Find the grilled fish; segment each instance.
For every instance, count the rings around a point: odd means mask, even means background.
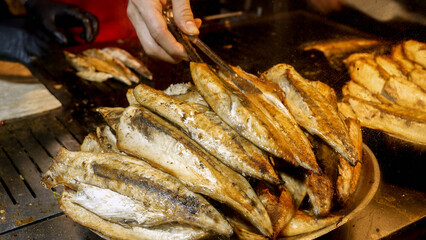
[[[183,132],[223,163],[244,176],[248,176],[267,181],[277,185],[280,181],[273,168],[268,162],[263,159],[257,159],[253,158],[247,154],[241,144],[235,140],[231,134],[226,131],[219,125],[214,122],[203,113],[197,110],[189,104],[185,102],[172,97],[165,94],[161,91],[151,88],[143,84],[139,84],[133,91],[136,100],[143,106],[168,120],[183,130]]]
[[[401,78],[405,78],[405,76],[401,70],[397,62],[396,62],[391,58],[387,56],[383,55],[378,55],[380,56],[375,56],[375,62],[376,62],[380,72],[382,76],[386,79],[393,77]]]
[[[307,191],[307,176],[304,175],[300,177],[301,176],[294,176],[291,174],[280,170],[279,175],[282,180],[283,180],[284,184],[283,184],[286,188],[291,194],[293,199],[294,211],[298,209],[306,195]]]
[[[175,222],[187,224],[228,236],[232,234],[231,227],[217,210],[201,196],[190,191],[175,178],[159,170],[154,168],[144,161],[128,156],[112,153],[71,152],[65,149],[61,149],[50,168],[44,175],[42,181],[48,189],[62,184],[76,191],[80,191],[87,184],[98,188],[86,190],[87,198],[96,198],[100,194],[106,194],[112,198],[122,197],[111,205],[123,205],[119,210],[124,212],[107,217],[108,213],[102,218],[117,223],[129,223],[144,227],[148,227]],[[99,211],[98,216],[102,212],[112,210],[112,206],[107,208],[101,204],[94,205],[90,211]],[[91,191],[97,191],[96,195],[87,193]],[[97,201],[88,199],[86,204]],[[79,202],[80,206],[87,208],[83,203]],[[124,202],[131,202],[125,205]],[[105,198],[104,203],[108,202]]]
[[[342,92],[343,96],[352,96],[360,98],[365,100],[368,101],[379,103],[381,103],[381,101],[371,92],[369,90],[358,84],[354,81],[348,81],[342,88]]]
[[[302,211],[297,211],[295,216],[292,219],[288,225],[284,228],[280,234],[280,236],[285,237],[293,236],[318,230],[335,223],[341,218],[335,215],[330,215],[326,217],[322,218],[318,218],[311,216],[307,214]]]
[[[171,85],[166,89],[164,91],[165,94],[170,95],[176,98],[186,102],[190,102],[205,106],[209,108],[210,108],[208,104],[205,100],[197,90],[195,86],[189,82],[188,83],[180,84],[173,84]]]
[[[113,129],[111,130],[116,130],[120,121],[120,117],[121,117],[124,111],[124,108],[118,107],[99,107],[101,108],[97,108],[96,111],[99,112],[106,121],[108,125]]]
[[[152,80],[153,76],[151,72],[145,65],[141,60],[135,57],[131,54],[125,50],[120,48],[114,47],[107,47],[102,49],[102,51],[107,53],[109,54],[120,61],[126,66],[134,70],[141,75],[146,78],[150,80]]]
[[[424,91],[426,92],[426,69],[415,69],[409,73],[408,78],[410,81],[414,83],[418,86]]]
[[[86,152],[101,153],[111,152],[114,153],[122,153],[117,149],[116,144],[116,138],[114,134],[109,126],[104,126],[100,127],[97,127],[96,131],[96,135],[95,133],[90,133],[85,137],[83,142],[80,147],[80,151]]]
[[[330,178],[326,175],[318,175],[314,173],[310,173],[308,177],[307,184],[307,194],[309,198],[312,205],[312,211],[315,216],[325,216],[329,214],[332,206],[334,190],[333,185]]]
[[[426,144],[426,115],[422,112],[409,110],[395,105],[391,106],[370,102],[354,97],[345,97],[344,102],[348,103],[356,114],[357,118],[360,122],[362,126],[383,131],[406,140],[417,143]]]
[[[256,145],[260,148],[278,157],[283,158],[294,165],[298,166],[302,161],[294,157],[293,153],[286,144],[288,142],[281,133],[281,127],[269,112],[274,107],[267,103],[265,99],[251,96],[246,96],[240,91],[234,87],[227,81],[222,80],[213,73],[206,64],[195,63],[191,62],[191,70],[192,78],[197,88],[206,101],[217,114],[229,125],[236,131]],[[307,166],[305,161],[302,166],[317,172],[316,166]],[[263,106],[268,106],[268,109]]]
[[[372,39],[354,38],[347,39],[338,39],[316,42],[307,43],[302,46],[304,51],[313,50],[317,50],[322,52],[329,62],[332,67],[339,70],[344,67],[341,60],[346,57],[350,54],[356,52],[364,52],[381,51],[384,46],[380,46],[381,42]]]
[[[387,81],[387,79],[383,76],[385,75],[383,70],[381,71],[377,63],[373,60],[369,60],[364,58],[356,61],[349,65],[349,70],[351,79],[360,85],[364,87],[373,93],[381,102],[393,104],[393,99],[385,94],[383,91],[383,89]]]
[[[103,82],[109,79],[114,77],[112,74],[103,72],[89,71],[78,71],[80,72],[76,72],[76,75],[81,78],[84,79],[91,81],[98,82]]]
[[[401,68],[401,71],[406,75],[408,74],[415,69],[419,69],[423,68],[419,65],[413,62],[406,57],[403,51],[402,44],[397,44],[399,45],[394,46],[392,50],[391,56],[393,60],[397,62]]]
[[[426,44],[424,43],[413,40],[409,40],[402,43],[402,50],[407,59],[408,59],[415,63],[420,65],[424,68],[426,68]]]
[[[77,192],[67,188],[65,188],[59,201],[61,209],[65,212],[66,215],[74,221],[88,227],[106,239],[138,240],[149,240],[153,239],[164,240],[174,239],[179,240],[188,240],[203,239],[209,237],[211,233],[202,229],[188,225],[174,223],[170,224],[164,224],[148,228],[139,226],[134,226],[110,222],[79,205],[73,200],[77,198]]]
[[[351,195],[356,189],[361,171],[362,165],[361,158],[354,167],[352,166],[339,156],[338,169],[338,175],[336,183],[336,193],[337,201],[343,206],[349,199]],[[361,127],[359,121],[348,117],[345,121],[349,129],[349,133],[358,153],[358,156],[362,156],[362,136]]]
[[[272,228],[270,220],[263,205],[246,179],[226,166],[204,150],[186,135],[175,127],[158,116],[144,108],[128,107],[125,111],[120,119],[120,123],[116,131],[118,140],[117,145],[120,150],[132,155],[146,159],[153,165],[176,177],[186,185],[192,191],[206,195],[233,208],[237,211],[259,229],[259,231],[268,236],[272,235]]]
[[[222,120],[209,106],[208,104],[201,95],[195,88],[195,86],[191,85],[187,85],[186,91],[185,89],[183,92],[181,86],[179,92],[176,91],[169,88],[165,90],[165,93],[190,104],[196,109],[201,112],[217,125],[219,125],[233,137],[244,149],[248,155],[268,165],[269,163],[268,156],[265,152],[260,149],[247,139],[243,137]]]
[[[234,70],[240,75],[248,79],[260,90],[262,94],[252,94],[248,97],[249,101],[253,101],[257,98],[257,102],[262,104],[265,110],[264,113],[272,121],[277,123],[277,129],[280,131],[276,135],[285,146],[285,154],[284,158],[288,161],[292,163],[296,162],[295,166],[299,165],[309,170],[320,173],[320,170],[317,163],[309,141],[297,123],[297,122],[283,103],[284,99],[284,94],[278,85],[265,78],[259,78],[242,70],[241,68],[235,66]],[[219,76],[230,84],[233,84],[223,72],[219,72]],[[253,102],[253,105],[260,105]]]
[[[263,235],[257,233],[256,231],[257,230],[252,228],[252,226],[243,221],[237,216],[234,215],[232,216],[227,217],[228,222],[230,223],[234,230],[234,236],[238,239],[263,240],[269,240],[270,238]]]
[[[64,51],[64,54],[67,61],[72,67],[78,71],[85,72],[95,72],[95,67],[89,63],[88,59],[86,56],[82,56],[66,51]]]
[[[294,211],[295,207],[293,201],[292,194],[284,186],[280,185],[275,190],[268,188],[264,183],[259,183],[256,190],[257,194],[266,208],[269,216],[270,216],[273,227],[274,233],[271,239],[276,239],[276,238],[284,227],[286,226],[294,215]]]
[[[286,96],[285,100],[286,105],[299,124],[311,134],[319,136],[338,152],[350,163],[354,166],[358,158],[357,154],[349,136],[348,130],[343,121],[338,114],[337,109],[337,101],[333,90],[326,85],[318,81],[314,82],[308,81],[298,74],[292,66],[284,64],[278,64],[273,67],[264,73],[265,77],[280,85]]]
[[[113,75],[109,73],[103,72],[96,72],[96,70],[95,66],[91,63],[90,62],[88,57],[71,53],[67,51],[64,51],[64,54],[67,61],[77,72],[76,75],[79,77],[90,81],[101,82],[105,81],[110,78],[113,78]]]
[[[99,140],[101,147],[102,145],[103,152],[109,152],[116,153],[120,153],[116,145],[117,141],[115,134],[114,134],[109,126],[104,126],[100,127],[97,127],[96,132],[97,137]]]
[[[252,111],[248,102],[243,95],[236,92],[236,90],[227,88],[223,83],[209,68],[206,64],[197,63],[191,62],[190,66],[192,78],[199,92],[210,106],[225,122],[242,135],[248,139],[260,148],[277,156],[283,156],[282,151],[280,148],[280,144],[275,141],[273,134],[264,121],[263,121]]]
[[[90,133],[84,138],[83,142],[80,147],[80,151],[87,152],[101,153],[104,151],[98,138],[96,134],[92,133]]]
[[[383,91],[390,97],[391,97],[394,102],[399,105],[407,108],[411,108],[418,111],[426,112],[426,93],[420,87],[404,78],[399,78],[393,77],[388,80],[384,86]]]
[[[111,72],[113,68],[113,72],[110,73],[121,80],[122,80],[126,79],[131,82],[137,83],[139,82],[139,78],[129,69],[119,60],[110,55],[108,52],[105,52],[99,49],[93,49],[95,48],[91,49],[88,49],[82,52],[82,54],[90,58],[95,58],[107,63],[111,70],[110,69]]]

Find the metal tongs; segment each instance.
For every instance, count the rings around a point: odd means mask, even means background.
[[[179,30],[173,18],[173,14],[171,6],[170,7],[163,10],[163,15],[165,16],[168,27],[171,32],[177,40],[179,42],[183,45],[191,61],[196,62],[204,62],[198,54],[192,44],[198,48],[209,58],[222,70],[226,72],[230,75],[232,81],[243,93],[252,94],[261,94],[261,92],[251,81],[246,78],[241,76],[236,72],[221,58],[196,36],[192,35],[188,35]]]

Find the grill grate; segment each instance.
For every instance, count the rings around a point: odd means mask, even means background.
[[[45,189],[40,183],[42,175],[47,170],[60,147],[64,147],[71,150],[78,150],[80,144],[84,136],[83,129],[73,118],[66,118],[61,110],[56,110],[44,116],[18,120],[0,127],[0,234],[5,233],[26,225],[61,213],[53,190]]]

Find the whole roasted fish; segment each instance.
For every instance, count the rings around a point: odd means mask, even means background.
[[[115,130],[117,134],[117,147],[128,154],[146,159],[151,164],[176,177],[186,185],[192,191],[206,195],[233,208],[254,225],[265,235],[270,236],[272,233],[272,228],[270,220],[263,205],[246,179],[226,166],[203,149],[186,135],[168,122],[144,108],[133,107],[131,106],[124,111],[119,124]]]
[[[87,201],[77,199],[73,201],[104,219],[116,223],[123,223],[145,227],[150,227],[173,222],[188,224],[209,231],[213,231],[229,237],[232,233],[230,225],[214,207],[201,196],[190,191],[175,178],[159,170],[154,168],[144,161],[128,156],[112,153],[71,152],[65,149],[61,149],[50,168],[44,175],[42,181],[48,189],[62,184],[76,191],[82,191]],[[96,204],[100,195],[104,196],[103,204]],[[104,206],[109,202],[111,206]]]
[[[335,94],[333,90],[325,84],[317,81],[315,82],[307,80],[300,76],[292,66],[285,64],[278,64],[273,67],[264,73],[263,76],[278,84],[282,89],[286,96],[285,101],[286,105],[299,124],[311,134],[319,136],[344,157],[347,161],[353,165],[359,160],[354,146],[349,136],[348,129],[339,115],[337,109],[337,102]]]
[[[234,138],[232,134],[227,131],[213,121],[202,112],[199,111],[190,104],[165,94],[161,91],[149,87],[141,83],[132,91],[138,103],[168,120],[183,130],[184,133],[190,137],[223,163],[244,176],[248,176],[267,181],[277,185],[280,181],[273,168],[265,158],[256,159],[247,154],[245,150],[238,141]]]

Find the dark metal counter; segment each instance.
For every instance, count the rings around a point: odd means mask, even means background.
[[[0,239],[99,239],[99,237],[86,228],[68,219],[60,210],[54,192],[44,189],[40,184],[41,174],[46,171],[60,147],[77,150],[86,134],[93,131],[102,120],[94,110],[98,106],[126,106],[125,93],[128,87],[117,82],[91,83],[78,79],[73,73],[65,71],[59,75],[42,73],[39,78],[46,86],[63,104],[63,108],[46,114],[7,122],[0,126]],[[261,72],[278,63],[287,63],[293,65],[302,75],[312,80],[320,80],[335,88],[338,93],[349,77],[345,70],[340,71],[330,67],[328,62],[320,52],[299,50],[300,45],[306,42],[352,36],[374,37],[340,24],[301,12],[295,12],[259,18],[244,15],[238,21],[207,24],[200,37],[226,60],[252,73]],[[392,239],[406,238],[415,239],[426,235],[426,196],[424,182],[424,150],[396,144],[389,144],[385,135],[369,130],[365,130],[365,142],[375,154],[379,162],[383,177],[377,193],[369,205],[352,220],[343,226],[320,238],[323,239],[376,239],[384,237]],[[150,59],[144,56],[143,60],[154,74],[154,81],[141,80],[146,84],[162,90],[171,83],[191,81],[187,63],[172,65]],[[129,39],[122,42],[107,43],[85,47],[100,47],[108,45],[116,45],[137,54],[140,50],[137,39]],[[82,49],[77,48],[69,50],[78,51]]]

